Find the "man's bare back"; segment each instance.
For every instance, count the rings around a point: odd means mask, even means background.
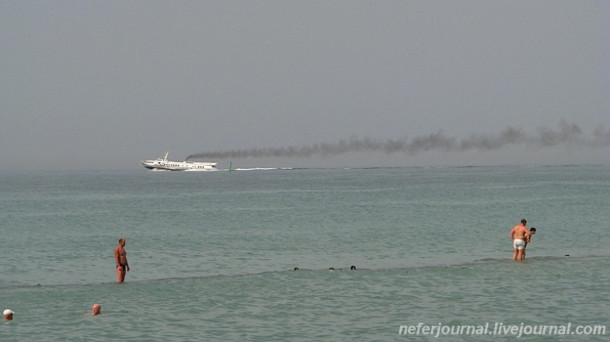
[[[529,233],[525,226],[521,224],[514,226],[511,231],[511,238],[514,242],[515,239],[520,239],[525,240]]]
[[[529,232],[526,227],[527,220],[522,219],[520,224],[513,227],[510,233],[511,240],[513,241],[514,252],[513,256],[513,260],[522,260],[523,252],[525,248],[526,242],[529,236]]]

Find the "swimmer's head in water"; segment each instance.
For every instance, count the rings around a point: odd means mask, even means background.
[[[101,305],[99,304],[94,304],[92,307],[92,313],[93,315],[97,315],[101,314]]]
[[[13,319],[14,311],[13,311],[10,309],[5,309],[3,312],[4,320],[11,320]]]

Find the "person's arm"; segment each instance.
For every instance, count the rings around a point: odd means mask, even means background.
[[[118,266],[120,265],[119,254],[118,248],[115,248],[114,252],[115,260],[116,265]]]

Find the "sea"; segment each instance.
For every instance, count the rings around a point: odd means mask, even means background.
[[[14,320],[0,322],[0,341],[473,341],[575,341],[610,341],[610,165],[506,166],[398,168],[270,169],[200,172],[159,172],[143,170],[99,171],[3,171],[0,175],[0,310],[13,309]],[[538,230],[528,245],[525,261],[512,261],[513,247],[508,232],[524,218]],[[123,284],[117,284],[113,252],[121,236],[126,239],[125,251],[131,268]],[[102,316],[88,316],[94,303],[102,304]]]

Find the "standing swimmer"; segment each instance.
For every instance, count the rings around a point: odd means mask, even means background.
[[[527,244],[530,243],[532,235],[533,235],[536,233],[536,229],[535,227],[531,227],[529,231],[529,235],[526,240],[526,243],[523,250],[521,260],[523,260],[525,259],[526,251]]]
[[[118,246],[115,248],[114,253],[116,265],[117,279],[117,283],[123,283],[126,275],[126,271],[130,271],[130,267],[127,260],[126,253],[124,247],[126,242],[124,238],[120,238]]]
[[[521,224],[513,227],[510,233],[511,240],[513,241],[514,252],[513,256],[513,260],[523,260],[523,252],[525,248],[526,241],[529,237],[529,232],[526,227],[527,220],[522,219]]]

